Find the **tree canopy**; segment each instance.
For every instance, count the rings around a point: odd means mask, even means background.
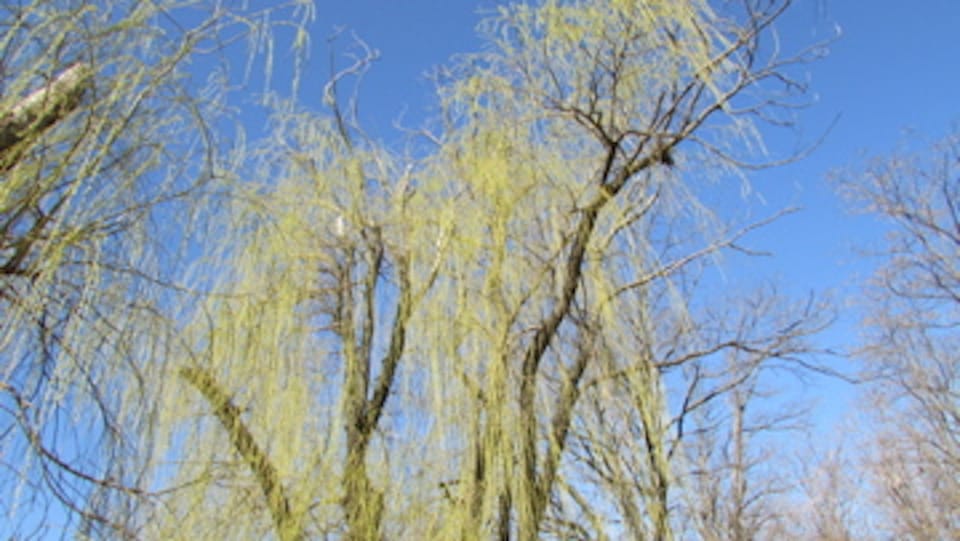
[[[482,20],[483,50],[456,58],[436,73],[436,113],[395,146],[366,131],[348,88],[370,68],[376,54],[358,38],[350,64],[329,77],[320,111],[298,100],[299,71],[293,69],[289,95],[273,89],[274,51],[288,46],[300,67],[314,7],[304,2],[266,8],[161,0],[99,4],[59,1],[1,4],[0,164],[0,507],[8,536],[144,539],[732,539],[801,537],[812,530],[791,506],[800,484],[783,468],[769,434],[801,425],[803,409],[778,402],[773,381],[829,371],[813,338],[831,322],[831,306],[817,298],[790,299],[768,283],[749,291],[718,292],[714,269],[726,253],[750,254],[749,235],[792,209],[752,221],[703,203],[712,190],[741,189],[749,170],[781,163],[762,152],[764,131],[788,124],[809,98],[796,68],[817,58],[819,47],[783,54],[773,33],[790,0],[544,1],[503,5]],[[951,233],[953,183],[944,180],[941,206],[880,205],[877,193],[921,201],[875,178],[862,194],[908,226],[887,284],[895,299],[921,300],[948,262],[913,226],[932,234]],[[236,101],[266,112],[267,129],[250,137]],[[931,429],[931,448],[947,444]],[[927,388],[911,379],[900,390]]]

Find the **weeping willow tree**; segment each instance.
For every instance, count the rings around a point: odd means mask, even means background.
[[[737,6],[694,1],[549,2],[504,7],[480,25],[488,46],[439,73],[438,117],[407,150],[385,147],[365,133],[339,83],[367,68],[371,52],[335,76],[324,90],[329,111],[317,114],[277,99],[269,137],[258,143],[225,143],[222,65],[199,92],[186,66],[252,32],[269,17],[175,3],[3,5],[3,74],[0,128],[0,307],[2,504],[11,536],[75,534],[98,538],[176,539],[267,538],[415,539],[673,538],[677,529],[713,532],[729,523],[749,527],[745,408],[766,369],[803,367],[804,338],[823,324],[812,304],[787,312],[773,299],[712,306],[696,284],[722,252],[734,249],[758,223],[729,223],[698,202],[701,192],[737,178],[760,143],[755,119],[784,123],[803,90],[788,74],[806,55],[783,59],[764,37],[790,2],[746,0]],[[742,503],[730,513],[712,513],[697,499],[696,438],[715,429],[704,408],[730,396],[730,460],[705,460],[730,481],[716,486]],[[193,283],[182,271],[187,261],[195,267]],[[295,26],[292,41],[303,46],[304,34]]]
[[[236,12],[192,2],[88,2],[68,1],[0,2],[0,311],[0,535],[12,539],[69,536],[136,538],[144,506],[150,502],[150,431],[158,389],[150,375],[168,361],[176,299],[191,293],[177,286],[182,259],[195,248],[204,212],[208,214],[225,185],[217,164],[224,143],[211,127],[224,118],[223,80],[216,77],[224,66],[206,58],[240,38],[257,35],[267,11]],[[210,78],[195,79],[197,63],[215,69]]]
[[[336,75],[324,90],[329,111],[316,114],[282,102],[272,118],[272,137],[252,147],[233,174],[242,180],[205,259],[220,273],[219,284],[180,333],[173,362],[164,365],[153,427],[151,484],[160,499],[139,534],[146,538],[537,539],[675,538],[678,527],[707,535],[735,522],[743,531],[755,491],[745,478],[754,462],[745,449],[746,409],[767,369],[802,369],[806,337],[824,325],[823,312],[813,303],[790,309],[764,294],[713,306],[697,285],[723,251],[744,249],[738,243],[762,222],[729,223],[698,202],[700,192],[741,177],[761,148],[755,120],[785,123],[804,89],[788,75],[808,54],[783,59],[765,37],[790,2],[749,0],[735,5],[692,1],[545,2],[501,8],[481,25],[486,52],[463,57],[438,75],[440,115],[405,150],[387,147],[365,133],[339,83],[367,68],[369,54]],[[723,478],[717,489],[737,496],[738,509],[711,514],[696,482],[696,450],[687,441],[705,433],[730,434],[729,452],[706,460]],[[698,412],[727,396],[733,412],[718,425]]]

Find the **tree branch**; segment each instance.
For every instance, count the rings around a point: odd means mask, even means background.
[[[258,445],[251,432],[241,418],[242,413],[208,370],[197,367],[184,367],[178,374],[203,395],[223,427],[228,433],[234,449],[245,461],[253,473],[263,493],[275,525],[278,537],[283,541],[300,541],[306,538],[290,507],[289,500],[280,481],[278,472],[263,449]]]
[[[77,108],[84,93],[91,85],[91,73],[86,63],[78,62],[71,65],[59,75],[50,80],[47,84],[31,93],[22,99],[0,118],[0,171],[7,171],[22,158],[24,149],[20,144],[28,142],[55,124]]]

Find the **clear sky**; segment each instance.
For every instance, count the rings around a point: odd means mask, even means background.
[[[753,175],[755,217],[769,214],[784,206],[800,206],[803,210],[751,236],[749,246],[774,252],[774,258],[748,262],[739,261],[729,271],[747,279],[775,276],[785,292],[801,295],[811,292],[831,292],[841,308],[837,324],[822,337],[824,347],[844,349],[856,346],[858,282],[870,274],[873,263],[857,252],[881,241],[882,232],[874,220],[849,213],[826,178],[832,170],[862,167],[869,157],[885,154],[904,144],[920,146],[942,136],[960,116],[960,62],[960,3],[956,0],[925,0],[916,3],[897,0],[798,0],[777,27],[786,53],[837,35],[826,58],[803,68],[816,101],[800,115],[799,130],[787,138],[782,133],[770,139],[771,152],[784,155],[799,142],[811,143],[832,127],[820,147],[802,162]],[[482,13],[498,3],[494,1],[438,0],[325,0],[319,2],[310,67],[303,94],[309,104],[313,91],[319,104],[319,88],[328,73],[329,50],[324,39],[336,26],[354,32],[382,55],[366,77],[361,90],[361,115],[370,130],[387,139],[400,136],[390,128],[401,116],[405,125],[416,126],[432,103],[432,87],[425,74],[457,53],[475,51],[481,43],[473,30]],[[853,393],[848,385],[823,381],[814,392],[822,398],[817,414],[822,429],[844,415]]]

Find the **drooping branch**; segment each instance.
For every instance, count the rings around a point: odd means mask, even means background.
[[[179,370],[179,375],[202,394],[211,407],[215,415],[228,434],[235,451],[241,456],[254,474],[267,502],[279,538],[283,541],[300,541],[305,538],[302,529],[290,507],[289,500],[280,481],[278,472],[266,453],[258,444],[247,426],[241,418],[242,413],[209,371],[198,367],[186,367]]]
[[[31,140],[64,118],[77,108],[85,91],[91,86],[91,72],[88,65],[81,61],[73,64],[42,87],[34,91],[22,99],[0,118],[0,172],[9,169],[21,159],[23,152],[22,144]]]
[[[135,486],[130,486],[108,475],[97,475],[86,472],[72,461],[61,456],[55,448],[46,444],[41,433],[42,427],[36,427],[31,420],[29,410],[35,409],[36,405],[27,400],[18,388],[0,380],[0,392],[4,393],[12,399],[14,408],[0,407],[0,412],[12,414],[23,432],[30,447],[42,458],[41,465],[45,482],[50,483],[55,497],[69,509],[89,521],[105,524],[123,538],[133,538],[133,534],[120,522],[77,504],[64,496],[63,487],[75,480],[95,486],[101,489],[120,492],[139,497],[147,496],[146,492]],[[51,470],[66,473],[72,479],[69,483],[62,475],[50,475]]]

